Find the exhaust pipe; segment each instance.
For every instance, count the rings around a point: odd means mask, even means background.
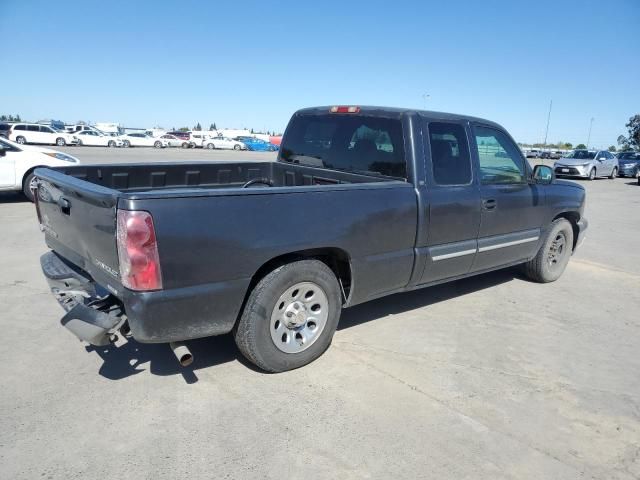
[[[193,356],[187,346],[182,342],[171,342],[169,345],[181,366],[186,367],[193,363]]]

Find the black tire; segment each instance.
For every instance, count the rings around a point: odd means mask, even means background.
[[[108,147],[113,148],[117,147],[116,146],[116,142],[112,140],[108,142]]]
[[[216,148],[214,144],[212,143],[208,143],[206,146],[207,149],[212,150]]]
[[[617,171],[618,171],[617,167],[614,167],[610,176],[609,175],[609,179],[615,179],[617,176]]]
[[[77,146],[82,146],[83,144],[82,145],[82,140],[78,140],[76,147]]]
[[[596,177],[596,169],[597,168],[593,167],[590,172],[589,175],[588,180],[593,181]]]
[[[240,145],[234,145],[233,149],[237,151],[241,150],[241,149]]]
[[[126,140],[123,141],[123,146],[124,148],[128,148],[131,147],[130,141]]]
[[[181,146],[182,146],[183,149],[186,149],[190,147],[189,143],[187,142],[183,142]]]
[[[34,201],[34,196],[30,188],[30,185],[32,181],[35,176],[33,172],[32,172],[25,176],[25,177],[23,181],[23,185],[22,190],[24,195],[29,201],[33,203]]]
[[[56,140],[56,145],[61,147],[66,145],[66,142],[64,138],[60,137],[59,136]]]
[[[250,293],[241,316],[234,330],[234,335],[237,346],[246,358],[261,369],[270,372],[282,372],[298,368],[308,364],[323,354],[329,346],[339,321],[341,310],[341,296],[339,284],[332,270],[323,262],[316,260],[301,260],[278,267],[263,278]],[[313,282],[325,291],[328,302],[328,316],[324,328],[314,342],[303,351],[295,353],[286,353],[277,348],[271,336],[271,315],[280,296],[289,288],[300,282]]]
[[[26,138],[22,136],[18,136],[16,139],[16,143],[23,145],[26,144]]]
[[[524,265],[524,270],[527,277],[534,281],[541,283],[546,283],[555,281],[562,275],[571,256],[573,248],[573,229],[571,223],[567,220],[563,218],[559,218],[552,223],[543,243],[535,257]],[[558,240],[562,237],[562,249],[558,252]],[[556,247],[553,253],[552,247]]]
[[[154,148],[160,148],[162,147],[162,143],[160,141],[156,141],[154,144]]]

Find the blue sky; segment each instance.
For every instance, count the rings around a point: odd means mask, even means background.
[[[543,141],[549,100],[554,99],[548,141],[586,142],[590,118],[594,118],[591,144],[606,146],[613,144],[631,115],[640,113],[640,0],[578,1],[399,1],[244,2],[169,1],[78,1],[0,0],[0,37],[2,41],[0,80],[0,113],[18,113],[28,119],[54,118],[68,121],[119,122],[127,126],[192,126],[199,121],[205,126],[215,121],[218,127],[248,127],[282,131],[291,113],[301,107],[329,104],[369,104],[423,108],[425,92],[427,109],[482,116],[503,124],[518,141]]]

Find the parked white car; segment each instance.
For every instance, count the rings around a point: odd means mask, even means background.
[[[29,200],[33,201],[33,195],[31,191],[34,180],[33,172],[35,168],[45,166],[54,167],[71,165],[80,163],[78,159],[68,154],[44,148],[22,145],[0,137],[0,191],[22,191]]]
[[[225,149],[242,150],[246,150],[247,148],[245,144],[241,142],[225,137],[213,137],[205,140],[204,146],[208,149]]]
[[[94,131],[98,133],[104,133],[95,127],[88,125],[66,125],[65,130],[69,133],[76,135],[81,132],[86,131]]]
[[[62,146],[69,144],[77,144],[77,138],[75,135],[57,130],[49,126],[29,123],[14,123],[8,132],[7,138],[19,144],[46,144]]]
[[[191,147],[191,146],[190,142],[182,139],[174,135],[170,134],[166,134],[159,137],[162,139],[167,141],[169,147],[178,147],[187,148]]]
[[[120,147],[123,145],[123,141],[118,137],[114,137],[110,136],[90,130],[86,130],[77,133],[76,135],[78,139],[78,145],[94,146],[115,147]]]
[[[130,147],[148,147],[163,148],[168,146],[168,143],[166,139],[152,137],[144,133],[132,133],[128,134],[125,134],[118,137],[123,141],[123,147],[127,148]]]

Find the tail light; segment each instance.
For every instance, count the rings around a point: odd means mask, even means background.
[[[143,291],[162,289],[162,279],[155,231],[152,216],[147,211],[136,211],[118,210],[117,217],[117,244],[121,279],[123,286],[132,290]]]

